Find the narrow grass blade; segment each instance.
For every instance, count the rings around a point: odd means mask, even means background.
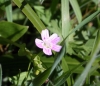
[[[25,2],[25,0],[13,0],[13,1],[22,11],[32,23],[40,33],[43,29],[45,29],[46,28],[39,18],[30,6],[30,5]]]
[[[61,0],[61,10],[62,24],[62,35],[64,39],[69,33],[70,28],[71,29],[70,19],[69,6],[69,0]],[[66,51],[69,46],[69,45],[68,41],[69,43],[69,38],[65,39],[66,43],[65,41],[66,45],[65,43],[66,46]]]
[[[62,12],[61,10],[62,22],[62,34],[64,38],[68,35],[69,31],[70,27],[71,29],[70,21],[69,8],[69,0],[61,0],[61,8]]]
[[[7,19],[9,22],[12,22],[12,5],[11,0],[5,0],[5,4],[6,2],[5,6]]]
[[[91,58],[86,67],[79,77],[76,81],[74,85],[75,86],[82,86],[83,85],[86,78],[89,72],[92,65],[96,58],[96,56],[97,54],[100,49],[100,29],[97,34],[97,36],[94,43],[93,50],[90,56]]]
[[[64,59],[66,58],[62,58],[62,64],[61,65],[64,72],[64,73],[68,71],[69,71],[69,67],[66,60]],[[71,86],[71,78],[69,76],[66,80],[68,85],[69,86]]]
[[[71,6],[72,6],[77,18],[78,22],[80,23],[82,20],[82,16],[80,8],[78,4],[77,0],[69,0],[71,4]]]
[[[63,46],[63,47],[57,56],[51,69],[50,75],[52,73],[61,60],[64,56],[65,52],[65,46]]]

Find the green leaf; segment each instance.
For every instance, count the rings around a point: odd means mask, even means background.
[[[60,37],[62,41],[63,36],[62,38],[61,28],[60,30],[58,23],[60,22],[57,20],[51,20],[51,23],[52,27],[49,27],[49,30],[54,33],[57,33]]]
[[[2,68],[0,63],[0,86],[2,86]]]
[[[46,28],[39,18],[30,6],[30,5],[25,2],[24,0],[13,0],[13,1],[22,11],[32,23],[40,33],[43,29],[45,29]]]
[[[69,0],[72,6],[77,18],[79,23],[82,21],[82,16],[80,8],[78,4],[77,0]]]
[[[1,22],[0,23],[0,37],[6,38],[9,39],[14,42],[15,41],[16,41],[26,33],[28,29],[28,26],[24,26],[17,24],[9,22],[3,21]],[[0,39],[0,43],[3,43],[2,40],[3,39]]]
[[[0,44],[10,44],[15,45],[15,46],[20,48],[21,46],[21,45],[8,39],[3,37],[0,37]]]
[[[11,0],[5,0],[5,4],[6,2],[5,6],[7,19],[9,22],[12,22],[12,4]]]
[[[100,49],[100,29],[98,32],[94,43],[93,50],[90,56],[91,57],[89,62],[88,63],[86,67],[79,77],[76,81],[74,85],[75,86],[82,86],[83,85],[87,75],[88,75],[89,72],[92,65],[96,58],[96,56],[98,52]]]

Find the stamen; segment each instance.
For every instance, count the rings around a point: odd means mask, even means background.
[[[52,47],[51,42],[50,44],[47,40],[45,41],[44,42],[43,46],[47,48],[51,48]]]

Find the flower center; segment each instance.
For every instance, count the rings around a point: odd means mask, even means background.
[[[52,44],[46,40],[45,40],[43,44],[43,46],[47,48],[51,48],[52,46]]]

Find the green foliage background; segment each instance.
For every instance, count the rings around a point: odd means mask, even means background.
[[[100,14],[99,16],[100,10],[100,1],[98,0],[0,0],[0,65],[0,86],[2,86],[4,83],[3,79],[6,78],[12,84],[9,86],[99,86],[100,82],[100,50],[99,52],[100,46]],[[40,36],[41,31],[47,28],[50,32],[50,34],[55,33],[59,35],[61,39],[60,44],[62,47],[61,51],[58,53],[53,52],[53,56],[46,56],[42,51],[42,50],[37,48],[34,42],[35,38],[39,38]]]

